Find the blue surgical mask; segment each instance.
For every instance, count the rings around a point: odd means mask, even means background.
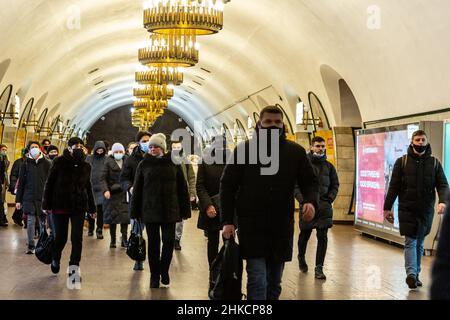
[[[145,142],[147,143],[140,143],[140,147],[141,149],[144,153],[148,153],[149,152],[150,142]]]
[[[39,156],[41,152],[39,149],[40,148],[32,148],[30,151],[30,155],[31,155],[33,159],[37,159]]]
[[[124,155],[124,154],[119,153],[115,153],[114,156],[115,160],[119,161],[123,159]]]

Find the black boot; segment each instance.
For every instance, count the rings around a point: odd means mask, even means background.
[[[126,235],[122,236],[121,245],[122,248],[127,248],[128,244],[128,241],[126,236],[124,236]]]
[[[98,239],[104,239],[103,235],[101,230],[97,230],[96,233],[97,240]]]
[[[298,257],[299,264],[299,268],[301,272],[306,273],[308,272],[308,266],[306,262],[305,257]]]
[[[406,281],[407,284],[410,289],[416,289],[418,284],[417,283],[417,276],[415,274],[411,274],[407,276]]]
[[[52,273],[57,274],[59,273],[60,269],[60,262],[58,261],[53,260],[51,264],[51,269]]]
[[[165,286],[169,286],[170,284],[170,278],[168,273],[165,273],[161,275],[161,283]]]
[[[182,249],[180,244],[180,240],[175,240],[174,249],[177,251],[181,251]]]
[[[325,274],[323,272],[323,267],[321,266],[317,266],[315,269],[315,278],[318,279],[325,280],[326,278]]]
[[[418,287],[422,287],[423,285],[424,284],[420,281],[419,276],[418,274],[416,278],[417,285]]]
[[[159,288],[160,286],[160,277],[151,276],[150,283],[150,288]]]
[[[133,269],[135,271],[140,271],[144,270],[144,266],[142,261],[136,261]]]

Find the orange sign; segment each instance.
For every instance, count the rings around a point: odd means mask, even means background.
[[[22,149],[25,148],[26,144],[26,129],[24,128],[20,128],[22,129],[18,129],[16,137],[15,152],[15,159],[18,159],[22,157]]]
[[[322,137],[325,141],[326,144],[327,160],[335,166],[336,166],[335,152],[334,143],[333,131],[331,130],[328,130],[324,131],[317,131],[314,136]]]

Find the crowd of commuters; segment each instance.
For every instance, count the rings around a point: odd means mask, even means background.
[[[6,145],[0,145],[0,176],[2,209],[0,213],[0,226],[8,226],[8,221],[4,209],[6,185],[16,201],[13,222],[27,229],[27,254],[33,254],[36,247],[36,237],[43,228],[48,228],[54,237],[51,271],[56,274],[60,272],[61,256],[67,241],[70,224],[71,252],[69,264],[70,276],[78,273],[82,255],[84,222],[88,225],[87,236],[103,240],[105,225],[109,228],[110,250],[117,249],[117,225],[121,231],[119,243],[122,248],[128,247],[130,223],[132,234],[145,230],[148,241],[148,260],[150,272],[150,288],[170,285],[170,267],[174,250],[182,250],[183,222],[191,217],[191,208],[199,208],[197,226],[207,238],[207,262],[211,268],[219,252],[220,239],[238,238],[241,258],[246,261],[247,283],[247,299],[252,300],[278,300],[281,294],[285,263],[291,261],[294,253],[295,199],[299,202],[298,266],[301,272],[308,273],[306,257],[307,245],[314,228],[318,240],[314,273],[315,279],[326,280],[324,269],[328,239],[328,231],[333,225],[333,204],[339,192],[339,181],[336,169],[327,159],[325,139],[314,136],[309,151],[286,138],[283,113],[277,106],[268,106],[262,110],[252,138],[231,150],[228,141],[221,135],[213,137],[211,145],[205,149],[201,163],[193,165],[188,152],[180,141],[169,141],[163,133],[139,132],[133,141],[126,146],[116,142],[110,147],[108,141],[97,141],[89,154],[81,138],[71,138],[62,153],[46,139],[41,143],[32,140],[22,151],[22,156],[13,163],[10,176],[6,176],[10,165]],[[384,214],[387,221],[394,224],[393,205],[398,197],[400,234],[405,236],[405,256],[406,282],[409,288],[414,289],[423,285],[419,278],[425,238],[430,232],[435,210],[436,192],[439,198],[437,212],[441,214],[445,213],[449,186],[440,162],[434,157],[425,131],[418,131],[413,134],[408,154],[398,159],[393,168],[385,199]],[[433,296],[439,298],[449,294],[449,280],[450,258],[448,250],[448,216],[442,227],[442,239],[439,243],[438,255],[433,274]],[[263,173],[268,167],[264,153],[259,152],[253,157],[251,153],[263,149],[276,158],[277,170],[270,174]],[[144,261],[135,261],[133,270],[144,271]]]

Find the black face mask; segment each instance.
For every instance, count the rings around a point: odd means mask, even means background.
[[[266,127],[261,127],[262,130],[267,130],[267,137],[269,138],[273,136],[274,135],[276,135],[280,137],[283,135],[284,131],[284,129],[276,126],[271,126],[271,127],[264,128]]]
[[[52,160],[58,156],[56,155],[50,155],[48,156],[50,160]]]
[[[428,147],[428,145],[422,146],[413,145],[413,148],[416,152],[420,154],[421,153],[425,152]]]
[[[75,160],[79,161],[81,161],[79,162],[84,161],[85,157],[84,151],[81,149],[74,149],[72,153],[73,156]]]

